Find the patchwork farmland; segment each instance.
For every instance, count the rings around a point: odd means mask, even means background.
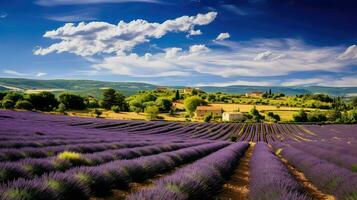
[[[72,117],[59,115],[49,115],[32,112],[2,111],[0,117],[0,199],[9,200],[77,200],[148,199],[251,199],[258,200],[291,199],[329,199],[350,200],[357,199],[357,125],[306,125],[267,123],[203,123],[130,121]]]

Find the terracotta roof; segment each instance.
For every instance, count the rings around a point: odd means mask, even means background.
[[[196,110],[222,110],[222,108],[221,107],[207,106],[198,106]]]
[[[263,92],[259,91],[254,91],[252,92],[248,93],[250,94],[263,94]]]

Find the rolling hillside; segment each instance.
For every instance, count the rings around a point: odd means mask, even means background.
[[[126,95],[131,95],[141,90],[151,90],[156,88],[157,86],[152,84],[136,82],[113,82],[89,80],[66,80],[62,79],[50,80],[22,79],[16,78],[0,78],[0,90],[18,90],[28,92],[33,92],[47,90],[55,93],[59,93],[66,91],[95,96],[100,96],[102,88],[113,88],[121,91]],[[288,95],[292,95],[310,93],[323,93],[335,96],[349,96],[357,94],[357,87],[325,87],[317,86],[295,87],[286,87],[274,86],[270,87],[266,86],[238,86],[214,87],[209,86],[199,87],[203,90],[207,92],[241,93],[245,93],[258,90],[259,91],[267,91],[271,88],[274,93],[283,93]],[[169,86],[175,89],[183,88],[183,86]]]

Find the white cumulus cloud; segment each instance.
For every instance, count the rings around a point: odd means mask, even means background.
[[[200,26],[209,24],[216,18],[217,14],[216,12],[209,12],[205,14],[198,14],[195,16],[184,16],[171,20],[167,20],[162,23],[150,23],[145,20],[139,19],[128,22],[120,21],[117,25],[104,22],[94,22],[86,23],[82,22],[78,24],[68,23],[58,29],[46,32],[43,37],[59,40],[61,41],[53,44],[46,48],[38,47],[34,52],[35,55],[45,55],[51,53],[58,53],[67,52],[76,54],[80,56],[91,56],[97,54],[104,53],[109,54],[114,53],[118,55],[129,52],[136,46],[145,42],[149,42],[150,38],[160,38],[170,32],[184,32],[197,34],[195,30],[195,26]]]
[[[226,39],[230,38],[230,34],[226,32],[227,33],[221,33],[217,36],[215,40],[218,41],[222,41]]]

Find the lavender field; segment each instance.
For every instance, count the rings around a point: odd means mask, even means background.
[[[31,112],[17,112],[0,110],[0,199],[7,200],[71,200],[154,199],[250,199],[254,200],[317,199],[331,199],[352,200],[357,199],[357,125],[304,125],[265,123],[201,123],[130,121],[72,117]]]

